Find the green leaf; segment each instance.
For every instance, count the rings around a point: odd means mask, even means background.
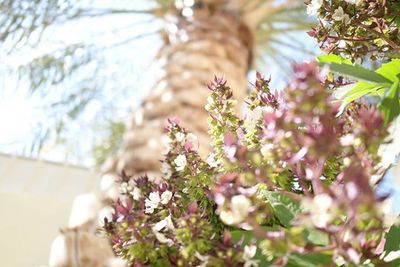
[[[288,197],[284,195],[277,192],[273,192],[265,190],[260,192],[264,196],[271,206],[273,210],[275,215],[282,224],[286,227],[290,226],[290,223],[297,214],[301,211],[300,207],[300,203],[299,203]]]
[[[342,97],[343,100],[346,105],[357,99],[362,97],[373,93],[379,90],[385,88],[383,87],[375,84],[371,84],[363,82],[359,82],[353,87],[345,93]]]
[[[373,71],[367,69],[359,65],[350,65],[346,63],[340,63],[333,62],[329,63],[322,63],[323,65],[327,65],[329,66],[331,71],[334,72],[338,73],[345,76],[356,79],[358,81],[363,81],[369,83],[379,84],[382,86],[390,86],[391,82],[392,81],[388,79],[382,75]]]
[[[311,253],[306,255],[298,254],[292,254],[289,256],[289,260],[286,266],[289,267],[317,267],[330,266],[331,263],[332,265],[332,255],[329,253]]]
[[[382,101],[379,106],[379,109],[384,113],[385,119],[385,124],[389,123],[400,114],[399,90],[400,89],[399,84],[399,79],[396,79],[386,96]]]
[[[325,246],[329,244],[329,238],[327,234],[315,229],[306,229],[304,232],[305,237],[307,241],[315,245]]]
[[[380,68],[375,71],[393,82],[395,82],[397,78],[400,73],[400,59],[393,59],[388,63],[383,64]]]
[[[317,57],[317,61],[320,63],[340,63],[352,65],[352,62],[348,59],[342,58],[341,56],[333,54],[329,54],[325,55],[322,55]]]
[[[386,240],[384,249],[386,253],[388,253],[392,251],[395,251],[400,250],[400,226],[398,225],[393,225],[387,233],[386,236]]]

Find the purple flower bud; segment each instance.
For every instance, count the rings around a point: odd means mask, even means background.
[[[188,213],[191,214],[195,214],[197,212],[198,208],[198,204],[195,202],[193,202],[189,204],[188,209]]]
[[[232,237],[230,232],[226,231],[223,234],[223,244],[228,247],[232,246]]]

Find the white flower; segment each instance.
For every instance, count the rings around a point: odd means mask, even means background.
[[[164,243],[168,245],[168,246],[172,246],[173,244],[173,240],[170,239],[165,236],[165,235],[154,230],[153,231],[153,232],[156,238],[160,243]]]
[[[327,194],[323,193],[325,194],[320,194],[315,196],[312,200],[308,199],[305,199],[302,204],[304,210],[309,211],[311,214],[311,222],[317,227],[323,228],[327,226],[329,222],[333,219],[334,214],[332,212],[333,199]]]
[[[354,249],[353,248],[349,248],[347,251],[347,255],[348,255],[352,262],[358,265],[360,262],[361,255]]]
[[[169,216],[157,223],[152,227],[152,230],[157,240],[161,243],[165,243],[169,245],[170,247],[173,243],[173,241],[165,236],[165,235],[159,232],[163,230],[163,229],[172,230],[176,229],[175,228],[172,221],[171,214]]]
[[[349,22],[350,18],[348,14],[345,14],[345,13],[342,7],[340,7],[335,10],[333,16],[332,14],[332,18],[336,21],[343,21],[346,25]]]
[[[182,142],[184,140],[185,136],[185,134],[181,132],[177,132],[175,135],[175,137],[178,142]]]
[[[176,163],[176,169],[177,171],[181,171],[185,169],[187,162],[186,156],[184,155],[180,155],[179,156],[178,155],[174,161],[175,165]]]
[[[207,157],[206,162],[209,166],[213,168],[218,167],[218,163],[216,162],[214,153],[212,153]]]
[[[395,260],[399,258],[400,258],[400,250],[396,250],[398,251],[392,251],[387,254],[384,258],[383,260],[386,262],[394,261]]]
[[[243,258],[246,260],[253,258],[255,256],[257,249],[258,248],[254,245],[249,246],[247,245],[246,245],[244,248],[244,253]]]
[[[146,208],[145,213],[153,213],[154,211],[158,206],[161,200],[160,197],[159,192],[152,192],[149,194],[149,198],[145,200],[145,206]]]
[[[136,201],[140,199],[141,195],[141,190],[139,188],[135,187],[134,186],[133,192],[132,190],[131,194],[134,200],[136,200]]]
[[[318,13],[318,12],[322,5],[324,0],[312,0],[310,4],[307,5],[307,14],[311,16],[319,14]]]
[[[173,194],[171,193],[173,192],[166,190],[168,191],[163,192],[161,195],[161,203],[165,205],[168,204],[168,203],[171,199]]]
[[[270,154],[269,153],[273,148],[274,147],[272,143],[268,144],[266,144],[262,146],[260,151],[263,156],[266,157]]]
[[[204,256],[200,254],[200,253],[196,251],[195,253],[195,257],[199,259],[202,263],[201,264],[196,266],[197,267],[206,267],[208,263],[209,257],[210,256]]]
[[[224,145],[223,148],[224,152],[226,156],[227,157],[232,160],[234,160],[234,157],[236,153],[237,148],[234,146],[228,146]]]
[[[212,96],[209,95],[207,98],[207,104],[205,106],[205,110],[209,111],[214,103],[214,101],[212,97]]]
[[[244,248],[243,259],[245,262],[244,267],[257,267],[259,261],[257,260],[252,259],[256,254],[257,248],[255,245],[251,245],[251,246],[246,245]]]
[[[169,230],[174,230],[175,228],[173,224],[171,214],[165,218],[154,225],[153,228],[155,231],[159,232],[165,228]]]
[[[347,42],[343,40],[340,40],[338,43],[338,47],[341,48],[346,48],[347,44]]]
[[[346,0],[344,1],[350,4],[356,5],[360,5],[363,1],[364,0]]]
[[[243,221],[247,216],[251,207],[251,202],[248,198],[243,195],[236,195],[231,198],[230,209],[231,210],[222,210],[220,213],[220,217],[223,222],[228,225],[238,224],[239,223]]]
[[[126,194],[128,191],[128,183],[126,182],[122,182],[120,186],[120,193],[122,194]]]

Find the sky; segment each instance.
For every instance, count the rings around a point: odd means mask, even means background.
[[[150,65],[161,43],[157,34],[150,35],[136,41],[132,41],[125,45],[115,45],[125,40],[148,32],[153,33],[161,27],[157,21],[149,23],[149,17],[138,15],[128,16],[113,16],[85,19],[49,28],[44,34],[41,43],[34,47],[23,47],[10,54],[0,53],[0,124],[6,126],[0,133],[0,152],[30,156],[39,156],[34,153],[30,153],[30,147],[38,131],[38,125],[49,126],[62,115],[63,110],[52,110],[47,107],[48,103],[55,102],[62,97],[58,86],[51,86],[52,94],[44,93],[30,94],[29,89],[29,84],[25,79],[19,80],[17,75],[18,67],[27,63],[33,59],[44,54],[53,54],[62,47],[67,45],[84,43],[96,46],[95,57],[99,59],[96,74],[86,73],[94,70],[90,67],[84,68],[82,72],[62,86],[70,86],[72,91],[82,79],[90,79],[90,84],[101,83],[102,88],[101,95],[97,94],[77,121],[69,120],[65,134],[69,145],[56,145],[49,143],[41,152],[40,157],[47,160],[62,162],[66,161],[73,164],[93,165],[93,161],[90,156],[92,147],[99,132],[97,130],[102,127],[101,122],[96,121],[96,118],[109,116],[124,121],[128,112],[138,106],[140,102],[150,89],[156,66]],[[118,8],[118,2],[122,2],[123,7],[127,5],[127,1],[95,1],[98,8],[105,8],[112,4],[114,8]],[[134,1],[143,5],[134,4],[131,8],[143,9],[145,1]],[[82,133],[86,139],[82,141]]]

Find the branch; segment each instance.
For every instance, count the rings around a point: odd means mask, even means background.
[[[264,4],[255,9],[249,10],[250,11],[244,13],[243,15],[243,19],[247,26],[251,29],[256,29],[264,19],[266,17],[287,9],[292,3],[297,2],[297,0],[287,0],[280,5],[274,6],[272,2],[270,1],[265,2]]]

